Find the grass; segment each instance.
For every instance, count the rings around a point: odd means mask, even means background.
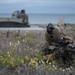
[[[44,32],[37,32],[39,33],[35,32],[37,33],[31,32],[25,32],[22,34],[17,35],[17,32],[12,32],[12,34],[9,34],[8,38],[7,35],[2,32],[0,32],[0,39],[1,37],[0,42],[1,42],[0,45],[0,74],[3,75],[11,74],[18,75],[16,74],[21,75],[25,74],[28,75],[45,75],[43,74],[48,75],[51,73],[54,74],[54,73],[59,74],[57,73],[62,73],[62,74],[67,72],[71,73],[75,71],[73,67],[71,66],[67,68],[63,68],[59,67],[59,68],[57,67],[56,60],[55,61],[53,56],[51,59],[47,59],[49,58],[45,56],[44,57],[42,51],[42,47],[45,43],[46,42],[45,39]]]

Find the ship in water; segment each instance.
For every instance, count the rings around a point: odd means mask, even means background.
[[[3,17],[5,18],[2,18],[1,16],[0,21],[0,27],[30,27],[29,23],[28,16],[25,12],[25,10],[20,10],[22,11],[16,11],[12,13],[12,17],[8,18]]]

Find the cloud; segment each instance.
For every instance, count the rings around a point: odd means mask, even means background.
[[[12,3],[22,1],[20,0],[0,0],[0,3]]]
[[[73,5],[75,5],[75,1],[71,1],[63,0],[26,0],[24,1],[22,0],[22,2],[20,2],[29,7],[35,7],[33,6],[37,7],[41,7],[39,6],[43,7],[47,7],[45,6],[52,7],[56,7],[60,6],[63,7]]]
[[[54,3],[52,1],[46,0],[0,0],[0,3],[5,4],[11,4],[9,3],[14,4],[21,4],[25,6],[31,7],[36,6],[46,6],[50,5],[51,7],[51,3]]]
[[[24,4],[25,2],[25,6],[26,5],[30,6],[29,5],[35,6],[39,5],[37,6],[41,5],[39,6],[45,6],[50,5],[48,6],[56,5],[69,4],[75,4],[75,1],[73,0],[0,0],[0,3],[8,3],[6,4],[11,3],[23,3]]]
[[[75,5],[75,1],[73,0],[0,0],[0,4],[4,4],[3,5],[5,4],[15,6],[16,5],[22,7],[34,7],[32,8],[37,7],[66,7],[71,6],[71,7]]]
[[[1,10],[5,10],[6,9],[10,11],[11,10],[12,11],[18,9],[26,9],[28,12],[74,12],[75,4],[75,0],[0,0],[0,8]],[[57,11],[57,10],[58,10],[59,11]]]

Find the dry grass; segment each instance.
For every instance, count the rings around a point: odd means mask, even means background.
[[[72,73],[72,75],[75,75],[75,74],[74,70],[75,71],[73,67],[64,69],[60,68],[58,69],[53,65],[50,64],[45,66],[43,61],[41,61],[43,65],[39,65],[37,64],[35,68],[35,66],[31,64],[33,66],[29,66],[27,65],[30,61],[31,59],[34,60],[35,56],[41,56],[41,52],[40,54],[43,45],[45,44],[45,35],[44,37],[45,31],[22,31],[19,33],[15,31],[11,32],[13,31],[10,31],[8,36],[7,37],[7,32],[1,31],[0,32],[0,52],[2,52],[9,57],[12,57],[17,58],[19,56],[27,56],[30,60],[26,61],[27,62],[21,65],[22,64],[18,64],[15,68],[15,69],[10,67],[6,68],[8,67],[4,65],[0,67],[0,75],[61,75],[59,74],[64,75],[68,75]],[[10,56],[9,55],[10,52]],[[40,57],[39,58],[40,60]]]

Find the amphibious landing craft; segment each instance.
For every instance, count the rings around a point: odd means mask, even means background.
[[[25,12],[25,10],[20,10],[22,11],[16,11],[12,13],[12,17],[6,18],[8,17],[4,18],[6,17],[2,18],[1,16],[0,21],[0,27],[29,27],[31,26],[27,24],[29,23],[28,20],[28,16]]]

